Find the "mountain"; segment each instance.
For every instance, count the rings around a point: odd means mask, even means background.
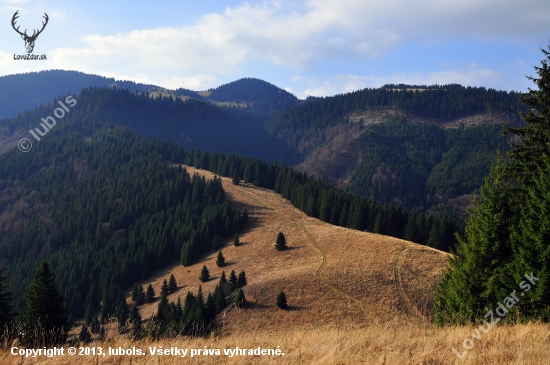
[[[406,85],[392,85],[322,98],[310,98],[302,101],[286,91],[259,79],[245,78],[205,91],[194,91],[182,88],[174,90],[69,71],[53,71],[7,76],[0,79],[4,115],[14,115],[35,105],[52,102],[53,98],[69,94],[76,95],[86,86],[127,89],[126,94],[93,91],[97,100],[89,100],[91,91],[83,92],[83,100],[95,114],[94,118],[132,127],[138,132],[177,142],[188,148],[239,154],[297,166],[299,170],[324,180],[347,191],[410,208],[446,210],[450,203],[455,215],[463,214],[472,196],[480,185],[497,153],[508,148],[507,141],[500,136],[499,124],[516,125],[520,122],[516,111],[522,108],[517,93],[481,88],[464,87],[455,84],[426,86]],[[30,119],[28,114],[17,122],[4,122],[0,136],[0,151],[4,151],[13,145],[44,117],[43,113]],[[147,94],[157,101],[149,101],[142,94]],[[98,106],[105,104],[106,110],[100,111]]]
[[[502,137],[501,125],[519,126],[521,121],[516,111],[523,109],[517,94],[482,88],[463,87],[459,85],[425,86],[401,85],[387,85],[379,89],[366,89],[346,94],[323,98],[316,98],[274,114],[266,122],[266,129],[280,140],[299,150],[304,157],[297,169],[325,180],[350,192],[411,208],[447,210],[446,205],[451,205],[455,216],[464,215],[474,193],[482,183],[498,153],[508,149],[508,139]]]
[[[136,94],[124,89],[102,88],[90,88],[73,97],[77,101],[76,107],[59,120],[59,124],[67,124],[78,123],[83,126],[83,133],[90,135],[101,126],[107,124],[128,126],[142,134],[176,142],[187,148],[199,148],[203,150],[231,153],[259,158],[269,161],[275,160],[292,165],[297,161],[298,155],[293,149],[278,141],[255,123],[246,118],[242,110],[232,110],[190,98],[183,100],[172,96],[152,98],[142,93]],[[54,108],[59,104],[55,101],[0,122],[0,143],[4,151],[14,145],[18,139],[29,136],[29,130],[40,126],[41,119],[54,116]]]
[[[202,93],[206,98],[221,105],[245,107],[257,112],[261,112],[262,114],[269,115],[281,110],[284,110],[299,103],[299,99],[287,91],[265,81],[253,78],[245,78],[226,84],[220,86]]]
[[[141,84],[130,81],[117,81],[113,78],[108,78],[96,75],[87,74],[75,71],[55,70],[50,70],[46,71],[34,72],[23,74],[17,74],[0,77],[0,119],[11,117],[45,103],[49,102],[55,98],[70,94],[74,95],[79,93],[83,88],[98,87],[111,87],[126,88],[133,92],[148,92],[163,89],[157,86]]]

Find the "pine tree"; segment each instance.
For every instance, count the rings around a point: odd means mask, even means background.
[[[239,289],[235,298],[235,300],[234,302],[236,307],[239,308],[243,308],[246,300],[245,297],[245,295],[242,289]]]
[[[243,287],[247,285],[247,281],[246,276],[244,271],[241,271],[238,276],[236,283],[236,289],[242,288]]]
[[[232,182],[234,185],[238,185],[240,182],[239,170],[235,169],[232,176]]]
[[[276,299],[276,305],[281,309],[286,309],[287,307],[287,299],[285,294],[282,290],[278,295]]]
[[[82,325],[81,329],[79,333],[78,340],[81,342],[88,343],[91,339],[91,334],[86,325]]]
[[[13,308],[12,303],[13,297],[13,293],[9,291],[8,286],[8,279],[5,268],[1,268],[0,271],[0,330],[4,330],[6,326],[10,324],[13,320]]]
[[[61,343],[65,341],[68,328],[68,316],[63,297],[55,284],[55,276],[51,271],[48,263],[43,261],[41,265],[37,270],[35,274],[26,296],[27,305],[24,311],[27,325],[33,330],[41,334],[45,346]]]
[[[138,293],[136,303],[137,306],[144,305],[142,304],[146,303],[146,295],[142,285],[141,284],[138,288]]]
[[[131,298],[134,303],[137,301],[139,289],[138,290],[138,285],[136,282],[133,287],[132,293],[131,294]]]
[[[239,246],[240,244],[239,237],[238,239],[238,235],[236,232],[233,239],[233,245],[235,246]]]
[[[172,273],[169,279],[168,288],[169,293],[172,293],[176,291],[177,289],[177,283],[175,278],[173,274],[174,273]]]
[[[455,256],[450,259],[450,266],[438,286],[434,306],[435,319],[437,324],[456,323],[470,323],[476,321],[517,288],[525,279],[524,275],[533,273],[540,280],[528,294],[530,298],[522,299],[511,308],[504,320],[513,320],[519,312],[523,319],[550,320],[548,304],[550,300],[550,270],[547,265],[550,258],[550,223],[548,219],[550,190],[548,169],[550,165],[550,45],[548,50],[543,50],[545,57],[541,67],[535,67],[539,76],[528,78],[537,84],[539,90],[530,90],[521,96],[522,102],[530,106],[528,113],[521,113],[526,126],[515,129],[508,127],[506,132],[517,136],[522,143],[514,145],[506,158],[500,158],[492,169],[481,191],[481,198],[476,202],[474,210],[467,221],[464,237],[460,238]]]
[[[206,282],[209,280],[210,276],[209,270],[207,268],[205,264],[202,269],[200,274],[199,279],[202,282]]]
[[[161,291],[160,295],[162,296],[162,295],[166,296],[170,293],[168,283],[166,279],[164,279],[162,284],[161,287]]]
[[[148,288],[147,288],[145,296],[146,296],[146,301],[147,303],[151,303],[153,302],[155,297],[155,293],[153,288],[151,284],[149,284]]]
[[[132,327],[131,333],[132,337],[133,340],[137,340],[141,338],[142,334],[142,318],[136,306],[134,306],[131,311],[129,320],[130,324]]]
[[[234,270],[233,269],[230,273],[229,278],[229,283],[231,286],[231,291],[233,291],[236,289],[237,285],[237,279],[238,279]]]
[[[218,256],[217,254],[216,264],[218,267],[222,267],[225,266],[225,259],[222,253],[222,251],[219,251]]]
[[[90,328],[92,333],[94,334],[98,334],[101,326],[98,316],[94,316],[91,323]]]
[[[287,248],[287,244],[286,239],[283,233],[281,232],[279,232],[277,237],[275,246],[276,250],[281,251],[286,249]]]

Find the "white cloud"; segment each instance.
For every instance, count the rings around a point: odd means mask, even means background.
[[[234,7],[227,7],[223,13],[205,14],[193,23],[175,27],[137,30],[105,36],[91,34],[81,39],[81,47],[58,48],[48,52],[49,66],[54,68],[75,69],[105,75],[126,75],[133,80],[158,84],[165,82],[162,86],[171,87],[207,88],[231,74],[242,72],[248,62],[260,61],[276,67],[282,66],[303,73],[311,69],[312,62],[322,59],[350,60],[356,62],[381,55],[398,45],[411,40],[427,45],[440,43],[459,38],[524,40],[535,34],[547,33],[550,16],[550,2],[546,0],[449,0],[442,2],[438,0],[424,0],[413,2],[406,0],[305,0],[301,6],[283,1],[266,2],[256,5],[247,3]],[[362,82],[353,78],[344,82],[333,79],[308,89],[311,93],[324,94],[336,88],[331,84],[341,84],[347,90]],[[454,79],[454,71],[438,74],[440,79]],[[479,78],[480,68],[474,64],[470,68]],[[406,77],[414,80],[429,77],[412,74]],[[65,18],[65,13],[54,13],[56,17]],[[468,77],[465,69],[460,75]],[[20,0],[9,0],[14,4]]]

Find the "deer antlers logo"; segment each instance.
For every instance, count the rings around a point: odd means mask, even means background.
[[[34,48],[35,42],[37,38],[47,25],[49,18],[47,14],[44,15],[45,22],[41,23],[43,24],[42,29],[38,30],[34,30],[33,34],[30,37],[27,33],[27,30],[24,32],[19,31],[19,25],[16,29],[16,20],[19,16],[17,10],[12,18],[12,21],[11,21],[13,29],[19,34],[20,34],[22,38],[25,42],[25,46],[28,54],[32,53]]]

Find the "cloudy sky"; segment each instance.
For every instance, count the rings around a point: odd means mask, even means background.
[[[179,0],[138,1],[0,0],[0,76],[49,69],[75,70],[172,88],[183,87],[195,90],[204,90],[244,77],[260,78],[292,92],[299,97],[332,95],[369,87],[378,87],[388,83],[431,84],[456,83],[507,90],[524,91],[533,84],[524,77],[534,74],[533,65],[539,65],[542,55],[540,48],[546,48],[550,39],[550,0],[293,0],[265,1],[202,0],[198,1]],[[30,33],[42,25],[44,11],[49,17],[49,23],[36,42],[33,54],[47,54],[48,61],[16,61],[13,54],[26,54],[23,40],[12,28],[11,19],[17,9],[20,16],[16,24]]]

